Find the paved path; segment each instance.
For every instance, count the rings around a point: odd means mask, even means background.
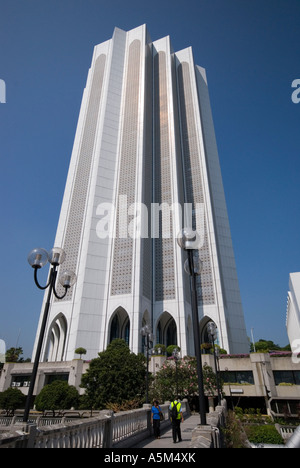
[[[184,448],[188,448],[191,440],[192,434],[193,429],[200,423],[200,418],[199,414],[195,415],[192,415],[186,418],[182,424],[181,422],[181,428],[182,442],[173,443],[172,430],[171,423],[169,424],[161,430],[161,438],[156,440],[153,436],[144,440],[131,448],[152,448],[156,449],[165,448],[179,449]]]

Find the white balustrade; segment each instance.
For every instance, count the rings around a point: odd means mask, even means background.
[[[59,420],[52,419],[56,424],[49,424],[50,418],[45,421],[41,419],[34,424],[28,426],[28,431],[35,431],[31,435],[24,433],[19,440],[13,440],[11,447],[17,447],[19,441],[19,445],[26,446],[27,439],[32,441],[32,448],[100,448],[113,446],[128,438],[139,434],[144,431],[150,433],[150,409],[144,408],[115,414],[111,411],[100,411],[98,416],[90,418],[73,420],[68,420],[64,418],[59,418]],[[168,420],[168,404],[160,405],[166,421]],[[0,436],[0,446],[7,446]],[[182,406],[184,413],[186,410],[186,403],[183,401]]]

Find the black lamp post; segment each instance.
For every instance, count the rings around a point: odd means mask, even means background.
[[[176,383],[176,398],[180,397],[179,396],[178,387],[178,360],[180,357],[180,352],[179,352],[178,348],[174,348],[173,352],[172,353],[173,357],[175,361],[176,371],[175,375]]]
[[[215,346],[216,334],[216,330],[217,328],[214,322],[209,322],[207,326],[207,330],[213,345],[213,350],[215,367],[216,375],[217,390],[218,396],[218,405],[221,405],[221,393],[220,388],[219,375],[217,361],[217,355]]]
[[[201,274],[202,264],[199,258],[195,261],[194,256],[194,250],[198,250],[200,246],[201,240],[197,232],[192,230],[191,228],[184,228],[179,234],[177,240],[179,246],[187,252],[188,257],[184,265],[185,271],[190,275],[191,279],[192,312],[193,329],[194,339],[194,346],[197,365],[199,399],[200,419],[202,425],[207,425],[206,418],[205,399],[203,379],[203,375],[201,353],[201,345],[199,328],[198,307],[197,293],[196,280],[196,276]]]
[[[146,343],[145,341],[146,349],[147,368],[146,371],[146,404],[150,403],[149,402],[148,393],[149,381],[148,383],[149,377],[148,378],[149,372],[149,350],[152,349],[153,336],[152,333],[150,326],[147,324],[141,328],[140,332],[142,336],[146,338]]]
[[[52,292],[53,292],[56,298],[60,299],[64,298],[68,290],[76,281],[76,274],[70,271],[66,271],[59,277],[59,281],[65,290],[63,295],[59,296],[55,288],[55,285],[57,277],[57,267],[65,261],[65,252],[60,248],[53,248],[49,253],[45,249],[37,248],[29,252],[28,261],[34,270],[34,280],[37,287],[43,290],[49,288],[41,325],[32,374],[30,380],[30,384],[25,407],[23,422],[27,422],[36,379],[39,362],[48,316]],[[45,265],[48,261],[51,265],[50,275],[46,286],[41,286],[38,281],[37,276],[37,271]]]

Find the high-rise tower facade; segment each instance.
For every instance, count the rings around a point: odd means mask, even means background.
[[[209,101],[205,70],[195,65],[191,47],[174,54],[168,37],[152,42],[144,25],[127,32],[116,28],[111,39],[95,47],[82,102],[55,242],[55,246],[63,248],[67,254],[63,268],[77,272],[77,282],[63,300],[52,299],[42,359],[52,361],[73,359],[76,347],[87,349],[86,359],[94,358],[115,338],[125,338],[133,352],[141,352],[144,342],[139,330],[146,323],[152,327],[155,342],[166,345],[177,344],[185,355],[193,355],[193,335],[189,278],[183,268],[186,253],[179,248],[176,238],[179,231],[188,222],[200,232],[201,246],[198,253],[203,265],[198,288],[199,324],[202,341],[207,341],[206,324],[212,320],[217,325],[219,346],[232,353],[248,352],[248,346],[217,150]]]

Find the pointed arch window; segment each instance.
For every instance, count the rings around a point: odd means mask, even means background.
[[[125,309],[121,307],[115,311],[111,322],[110,329],[108,337],[109,337],[109,344],[115,339],[123,339],[129,346],[130,338],[130,322],[129,317]]]
[[[117,314],[116,314],[112,321],[111,327],[110,338],[110,342],[111,342],[115,339],[119,338],[120,336],[120,332],[119,319]]]
[[[177,345],[177,328],[174,319],[172,319],[169,324],[167,328],[166,335],[166,345],[167,347],[171,345]]]

